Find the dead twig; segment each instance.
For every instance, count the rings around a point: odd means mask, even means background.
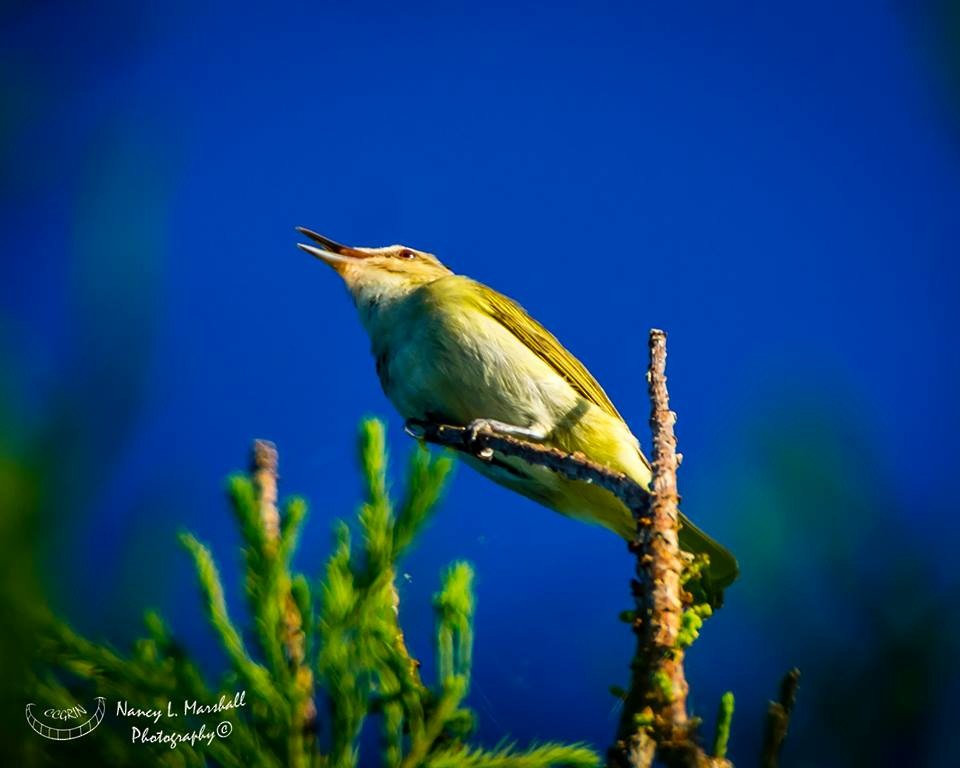
[[[625,475],[590,460],[581,453],[568,453],[558,449],[482,429],[474,435],[465,427],[413,420],[408,420],[406,430],[412,437],[472,455],[483,460],[493,460],[495,453],[521,459],[531,464],[549,468],[567,479],[591,483],[610,491],[631,509],[639,509],[643,515],[649,504],[650,492]]]
[[[636,607],[633,627],[637,637],[637,648],[632,665],[632,680],[625,701],[616,742],[608,754],[610,765],[619,767],[644,768],[651,765],[656,754],[667,766],[731,766],[723,756],[708,756],[696,741],[695,724],[688,716],[685,704],[689,688],[684,673],[684,645],[679,641],[685,606],[693,599],[682,587],[684,561],[679,546],[679,498],[676,474],[679,465],[674,428],[676,414],[670,410],[666,374],[666,333],[654,328],[649,337],[648,391],[651,403],[650,425],[653,439],[651,501],[648,514],[636,514],[637,536],[629,547],[636,557],[636,576],[632,584]]]
[[[781,682],[779,700],[771,701],[768,707],[761,758],[761,768],[776,768],[783,745],[787,735],[790,717],[795,703],[800,677],[800,669],[794,668],[787,673]]]
[[[290,671],[300,696],[300,700],[295,715],[297,722],[292,732],[298,739],[300,734],[310,734],[316,726],[317,711],[314,701],[314,682],[313,673],[306,659],[306,640],[303,628],[303,618],[292,591],[289,578],[285,578],[278,586],[283,600],[281,639]],[[277,505],[278,495],[278,453],[274,443],[259,439],[253,442],[251,461],[251,472],[257,497],[264,540],[264,555],[272,559],[277,559],[280,543],[280,513]]]
[[[260,520],[264,537],[265,550],[275,555],[279,542],[280,526],[280,515],[277,507],[278,491],[278,453],[274,444],[268,440],[256,439],[253,444],[251,455],[251,473],[256,492],[260,514]]]
[[[652,469],[653,473],[651,513],[649,517],[637,516],[637,538],[632,547],[637,557],[637,578],[642,588],[635,591],[637,612],[636,628],[644,670],[658,685],[648,686],[647,701],[653,712],[659,739],[673,742],[689,739],[686,705],[688,689],[683,667],[683,651],[678,642],[685,599],[681,583],[683,567],[678,540],[679,528],[678,494],[676,472],[678,466],[674,428],[676,416],[669,408],[669,397],[666,385],[666,333],[652,329],[649,340],[650,360],[648,388],[651,402],[650,424],[653,438]]]

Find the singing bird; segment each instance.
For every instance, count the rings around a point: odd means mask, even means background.
[[[399,245],[377,248],[345,246],[300,226],[297,230],[318,245],[298,244],[301,249],[327,263],[340,275],[353,299],[372,344],[378,376],[386,396],[405,419],[481,428],[546,444],[568,452],[580,451],[592,460],[628,475],[643,487],[648,487],[653,473],[638,441],[601,386],[583,364],[516,302],[481,283],[451,271],[432,254]],[[487,477],[562,514],[600,524],[631,540],[636,525],[630,511],[608,491],[585,483],[561,478],[554,471],[495,453],[489,461],[465,456],[467,463]],[[686,551],[709,554],[709,581],[718,591],[733,582],[739,571],[733,555],[681,515],[680,546]]]

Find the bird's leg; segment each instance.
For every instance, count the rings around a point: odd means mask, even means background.
[[[474,443],[481,432],[487,432],[530,440],[534,442],[544,442],[548,436],[548,431],[540,425],[534,425],[526,427],[510,424],[492,419],[479,418],[471,421],[467,428],[467,435],[470,442]]]
[[[541,425],[522,426],[510,424],[493,419],[479,418],[471,421],[465,428],[466,443],[469,447],[475,448],[478,437],[481,433],[496,434],[525,439],[539,443],[546,441],[549,435],[549,430]],[[424,421],[413,418],[405,420],[404,428],[408,435],[418,440],[423,439],[428,425],[437,421]],[[493,455],[493,449],[487,448],[475,454],[482,459],[489,460]]]

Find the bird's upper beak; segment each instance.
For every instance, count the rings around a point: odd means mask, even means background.
[[[297,231],[324,247],[320,248],[314,246],[298,243],[298,247],[304,251],[326,262],[337,271],[341,273],[346,264],[368,257],[368,253],[362,250],[342,245],[304,227],[296,227]]]

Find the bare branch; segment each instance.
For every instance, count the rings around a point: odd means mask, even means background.
[[[686,709],[688,686],[683,669],[684,649],[679,640],[685,604],[691,599],[681,585],[684,562],[679,546],[679,498],[676,474],[679,463],[673,426],[677,416],[670,410],[666,378],[666,333],[655,329],[650,332],[648,386],[651,408],[650,424],[653,440],[651,500],[647,514],[636,514],[637,536],[629,547],[636,557],[636,577],[632,584],[636,607],[634,628],[637,638],[637,648],[632,665],[632,680],[625,702],[616,742],[609,754],[610,765],[644,768],[651,765],[655,753],[668,766],[686,767],[731,766],[723,757],[709,757],[695,741],[695,724],[690,721]]]
[[[790,717],[795,703],[800,677],[800,669],[794,668],[787,673],[781,682],[779,701],[769,703],[761,757],[761,768],[777,768],[782,747],[787,735]]]
[[[279,540],[280,520],[277,504],[278,492],[278,453],[274,444],[266,440],[258,439],[253,442],[251,461],[251,472],[257,496],[264,539],[265,549],[272,554],[276,553]]]
[[[637,518],[637,577],[644,586],[637,594],[638,633],[647,658],[649,673],[665,683],[654,687],[649,702],[658,721],[658,729],[672,741],[687,738],[686,700],[688,688],[683,669],[683,652],[678,643],[684,604],[681,578],[683,567],[678,540],[679,528],[676,439],[674,429],[676,414],[669,409],[669,398],[666,383],[666,333],[655,329],[650,332],[649,392],[651,403],[650,423],[653,439],[652,467],[653,473],[651,514],[648,522],[643,518]]]
[[[299,699],[297,703],[295,715],[296,722],[291,735],[293,749],[296,741],[312,731],[315,726],[317,713],[313,699],[314,689],[313,673],[306,661],[306,639],[303,627],[303,618],[291,588],[290,576],[284,563],[279,574],[278,597],[283,603],[280,632],[285,654]],[[251,461],[251,471],[255,488],[264,538],[264,554],[273,560],[277,559],[280,542],[280,515],[278,507],[278,451],[272,442],[259,439],[253,442]]]
[[[631,509],[640,511],[644,515],[649,504],[649,492],[626,475],[592,461],[581,453],[568,453],[558,449],[482,429],[474,436],[465,427],[410,420],[406,424],[406,431],[413,437],[459,451],[487,461],[495,461],[495,453],[522,459],[531,464],[550,468],[567,479],[591,483],[610,491]]]

